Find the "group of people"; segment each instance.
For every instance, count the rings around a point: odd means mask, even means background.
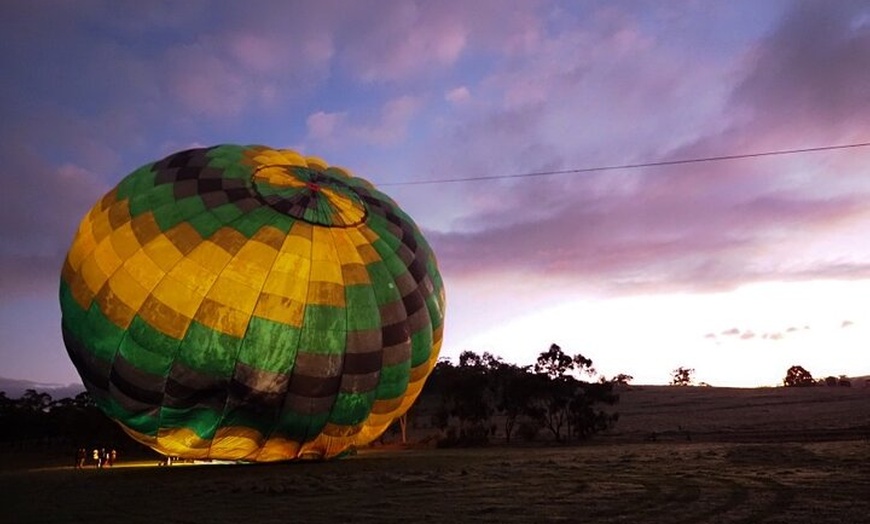
[[[90,454],[91,457],[94,463],[97,468],[111,467],[115,462],[117,458],[117,452],[115,449],[99,448],[100,449],[94,448]],[[77,450],[76,459],[76,468],[80,469],[84,468],[88,457],[88,452],[86,448],[81,447]]]

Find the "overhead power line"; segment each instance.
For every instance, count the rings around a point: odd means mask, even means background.
[[[498,175],[484,175],[480,176],[393,182],[377,184],[381,186],[424,185],[494,180],[501,179],[510,179],[561,175],[656,167],[725,161],[741,159],[777,156],[802,154],[827,151],[870,147],[870,142],[853,143],[794,149],[790,149],[704,157],[637,163],[609,165],[559,170],[543,171]]]

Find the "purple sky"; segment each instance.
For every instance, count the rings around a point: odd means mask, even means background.
[[[698,379],[721,385],[776,384],[791,364],[802,364],[816,375],[870,373],[870,148],[667,167],[432,185],[395,185],[408,181],[500,175],[735,154],[870,141],[870,7],[866,2],[780,1],[476,1],[160,2],[47,0],[7,4],[0,22],[0,63],[5,81],[0,84],[0,304],[0,376],[63,384],[78,380],[61,344],[56,294],[61,264],[80,218],[98,198],[134,168],[184,148],[225,143],[260,143],[320,156],[384,187],[424,229],[439,258],[448,298],[444,356],[454,356],[466,349],[495,352],[514,362],[527,363],[553,342],[592,358],[603,374],[630,373],[640,382],[665,383],[676,366],[696,367]],[[757,374],[725,363],[757,358]]]

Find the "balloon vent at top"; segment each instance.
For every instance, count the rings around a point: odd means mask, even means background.
[[[437,358],[443,334],[444,290],[433,252],[410,217],[371,184],[317,158],[260,146],[224,145],[180,152],[135,170],[104,196],[82,220],[64,264],[60,288],[63,336],[68,353],[97,405],[133,437],[163,454],[183,457],[265,461],[332,457],[372,441],[413,404]]]

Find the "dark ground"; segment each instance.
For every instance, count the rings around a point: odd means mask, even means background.
[[[153,459],[138,467],[124,459],[116,468],[75,470],[69,467],[70,458],[6,450],[0,456],[0,523],[90,523],[111,522],[150,523],[389,522],[500,522],[763,523],[870,523],[870,441],[866,430],[870,416],[870,390],[734,390],[714,388],[641,388],[625,392],[619,410],[623,415],[615,432],[582,445],[558,446],[546,443],[467,449],[401,449],[375,448],[335,462],[258,465],[185,465],[157,468]]]

